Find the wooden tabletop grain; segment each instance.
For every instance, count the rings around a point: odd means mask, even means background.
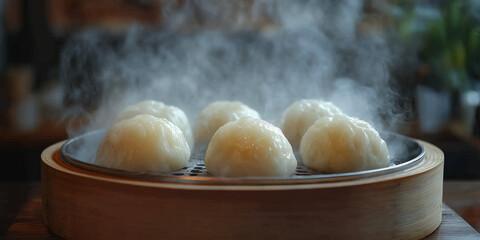
[[[21,183],[0,183],[0,239],[62,239],[48,231],[41,221],[41,195],[39,182],[27,183],[19,182]],[[480,181],[447,181],[444,185],[444,200],[446,204],[443,205],[442,223],[439,228],[425,239],[480,239],[480,235],[477,231],[480,226]],[[469,224],[451,208],[457,208],[463,214],[468,217]],[[470,224],[478,228],[476,231]]]

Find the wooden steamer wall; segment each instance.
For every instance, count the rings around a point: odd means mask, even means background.
[[[428,143],[419,141],[426,149],[425,160],[421,165],[406,171],[375,177],[342,182],[284,185],[203,185],[136,180],[109,176],[87,171],[70,166],[60,159],[60,148],[63,143],[58,143],[46,149],[42,154],[42,192],[44,224],[54,233],[66,239],[332,239],[421,239],[434,231],[441,222],[442,206],[443,154],[438,148]]]

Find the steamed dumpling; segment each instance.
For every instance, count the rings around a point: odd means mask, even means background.
[[[187,141],[190,148],[193,149],[194,146],[192,130],[190,124],[186,115],[182,110],[176,107],[167,105],[161,102],[157,101],[150,100],[146,100],[138,103],[134,105],[129,106],[124,109],[117,115],[115,120],[116,122],[133,117],[140,114],[146,114],[161,118],[164,118],[169,121],[176,125],[181,130],[185,137]]]
[[[260,119],[259,114],[254,110],[242,103],[237,101],[229,102],[231,101],[217,101],[210,104],[201,111],[197,117],[195,129],[194,128],[195,142],[198,144],[208,144],[211,138],[217,130],[218,128],[231,121],[237,120],[242,117],[251,117]]]
[[[359,119],[342,115],[337,115],[330,117],[325,117],[318,120],[308,129],[301,141],[300,148],[300,153],[303,159],[303,163],[308,167],[324,173],[341,173],[367,170],[388,167],[390,162],[388,149],[386,144],[377,131],[368,123]]]
[[[343,114],[341,110],[332,103],[319,100],[310,99],[310,100],[304,99],[306,100],[300,100],[296,102],[291,105],[285,110],[281,119],[279,125],[286,137],[289,141],[293,148],[297,149],[304,134],[311,125],[317,120],[322,117],[326,117],[341,114]]]
[[[183,134],[179,128],[168,120],[150,115],[142,114],[134,117],[116,122],[108,131],[105,137],[98,148],[95,163],[102,166],[113,168],[138,171],[154,171],[152,172],[174,171],[186,167],[188,161],[190,157],[190,150]]]
[[[290,145],[282,133],[280,129],[265,121],[249,117],[244,117],[234,121],[230,122],[219,128],[212,138],[205,155],[205,164],[208,172],[216,176],[234,177],[253,176],[288,176],[294,173],[297,165],[297,162]]]

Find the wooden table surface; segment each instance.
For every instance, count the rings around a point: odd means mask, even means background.
[[[0,183],[0,239],[62,239],[50,233],[42,223],[41,218],[41,197],[40,182],[27,183],[22,182],[18,183]],[[480,180],[475,181],[446,181],[444,184],[444,195],[443,216],[442,223],[436,231],[425,239],[480,239],[480,233],[476,232],[480,229]],[[473,228],[461,217],[455,212],[452,208],[462,214],[477,230]]]
[[[480,180],[472,181],[453,181],[444,181],[444,203],[454,210],[459,215],[469,223],[475,229],[480,232]]]

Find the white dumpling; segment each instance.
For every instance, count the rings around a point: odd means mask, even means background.
[[[169,121],[163,118],[158,118],[151,115],[142,114],[134,117],[116,122],[108,131],[105,137],[98,147],[95,163],[102,166],[113,168],[138,171],[150,171],[155,172],[174,171],[186,167],[188,161],[190,157],[190,149],[181,130],[175,125]]]
[[[324,173],[341,173],[367,170],[388,167],[390,162],[388,149],[386,144],[377,131],[368,123],[359,119],[342,115],[337,115],[330,117],[325,117],[318,120],[308,129],[301,141],[300,148],[300,153],[303,159],[303,163],[308,167]]]
[[[297,165],[297,162],[290,145],[279,128],[263,120],[248,117],[244,117],[234,121],[230,122],[219,128],[212,138],[205,155],[205,165],[209,173],[216,176],[231,177],[256,176],[288,176],[294,173]]]
[[[218,128],[231,121],[237,120],[242,117],[251,117],[260,119],[259,114],[254,110],[242,103],[237,101],[217,101],[210,104],[202,110],[199,114],[197,118],[195,127],[194,131],[195,139],[196,144],[204,145],[208,144],[211,138],[217,130]]]
[[[326,117],[341,114],[343,114],[341,110],[332,103],[319,100],[311,99],[306,99],[297,101],[288,107],[284,112],[280,121],[279,126],[282,130],[286,137],[289,141],[294,149],[298,149],[301,140],[304,134],[311,125],[317,120],[322,117]]]
[[[115,121],[119,121],[133,117],[140,114],[146,114],[161,118],[164,118],[171,122],[180,128],[186,139],[190,148],[193,149],[194,145],[194,141],[191,126],[185,113],[180,109],[176,107],[167,105],[161,102],[157,101],[150,100],[146,100],[133,105],[129,106],[122,110],[116,117]]]

